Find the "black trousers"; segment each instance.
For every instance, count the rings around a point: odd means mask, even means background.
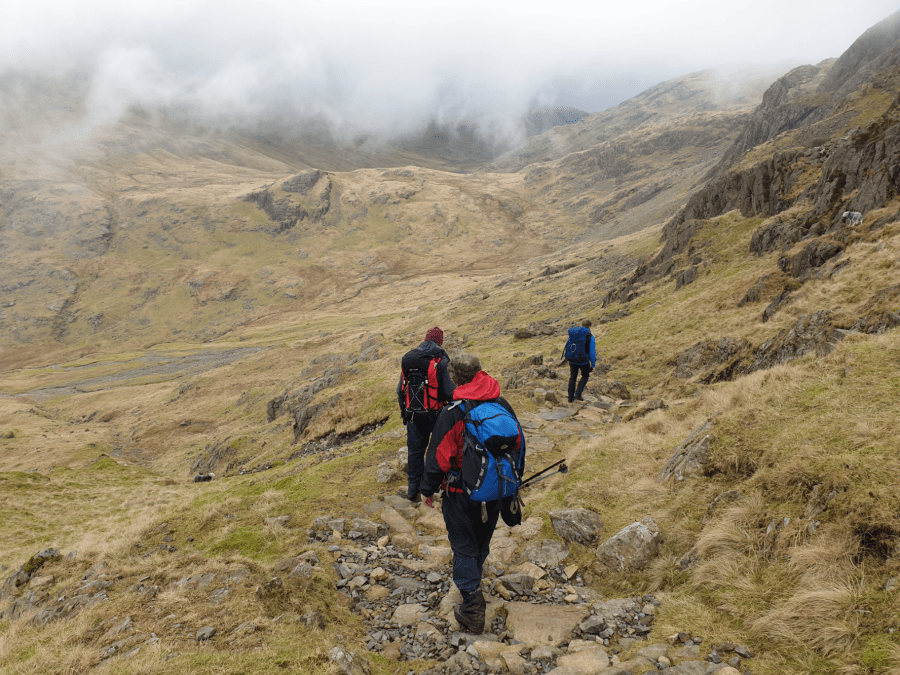
[[[568,385],[568,398],[570,402],[575,398],[581,396],[589,379],[591,369],[589,364],[577,364],[569,363],[570,367],[570,377]],[[581,374],[581,378],[576,390],[576,381],[579,371]]]
[[[490,541],[496,527],[500,513],[500,500],[486,503],[487,511],[487,523],[482,520],[481,502],[475,502],[463,493],[449,493],[444,495],[442,502],[442,510],[453,555],[453,581],[465,598],[480,590],[484,563],[490,552]]]
[[[435,423],[435,419],[426,414],[415,414],[407,425],[408,471],[408,496],[413,499],[419,492],[419,485],[424,472],[425,455],[431,434]]]

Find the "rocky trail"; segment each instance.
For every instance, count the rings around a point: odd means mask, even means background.
[[[364,512],[319,516],[308,531],[308,550],[278,562],[268,571],[215,563],[215,568],[180,577],[152,575],[129,579],[98,560],[69,588],[57,588],[50,570],[58,564],[74,564],[77,552],[63,557],[55,550],[42,551],[6,579],[0,591],[0,619],[21,619],[43,624],[70,618],[117,593],[136,593],[151,618],[116,617],[105,622],[95,642],[99,662],[132,657],[167,635],[167,658],[177,658],[180,644],[209,643],[219,649],[259,646],[259,621],[229,627],[216,608],[243,589],[263,609],[287,602],[298,583],[310,582],[316,575],[332,579],[343,602],[366,622],[365,650],[398,663],[397,674],[499,673],[573,675],[622,675],[656,671],[678,675],[744,674],[752,653],[738,644],[705,644],[702,637],[679,632],[662,642],[648,640],[660,603],[654,596],[603,598],[586,583],[589,572],[572,561],[571,544],[595,547],[599,562],[618,567],[636,565],[654,555],[662,535],[649,517],[602,541],[600,515],[582,508],[556,510],[546,514],[558,539],[544,538],[545,517],[534,514],[513,529],[500,524],[493,537],[482,585],[488,605],[485,635],[461,633],[452,611],[461,598],[452,581],[451,553],[438,499],[433,509],[395,495],[406,449],[400,448],[385,494],[365,505]],[[554,451],[555,440],[570,441],[593,434],[598,424],[617,422],[628,403],[586,394],[586,403],[569,406],[547,405],[520,416],[529,438],[530,473],[545,464],[540,455]],[[196,605],[210,607],[190,621],[158,616],[153,603],[160,593],[193,592]],[[367,675],[371,669],[361,650],[341,643],[331,649],[330,658],[345,675]],[[176,554],[170,529],[165,522],[151,530],[136,550],[140,557]],[[326,620],[317,612],[300,613],[296,604],[273,619],[324,629]],[[266,518],[265,527],[289,527],[290,515]],[[536,389],[534,396],[552,398],[545,389]],[[424,670],[423,661],[439,662]]]
[[[646,557],[658,543],[658,531],[650,519],[637,523],[600,544],[601,523],[598,514],[584,509],[565,509],[548,513],[553,529],[562,541],[543,538],[544,517],[532,516],[512,529],[500,523],[493,537],[483,583],[487,606],[486,634],[470,635],[460,631],[452,609],[462,598],[452,582],[451,552],[438,502],[435,509],[389,494],[367,506],[367,517],[320,517],[315,523],[310,538],[328,545],[340,588],[354,612],[365,618],[368,641],[365,648],[395,662],[437,660],[441,664],[426,670],[398,668],[395,673],[439,675],[458,673],[495,673],[573,675],[620,675],[656,671],[679,675],[737,674],[754,655],[744,647],[728,643],[704,645],[702,637],[679,632],[662,643],[648,641],[660,601],[651,595],[606,599],[587,586],[579,565],[571,562],[570,543],[598,546],[598,558],[611,558],[622,564]],[[528,433],[530,458],[553,449],[553,439],[590,436],[595,425],[617,419],[608,409],[615,408],[606,397],[586,396],[587,405],[541,407],[537,413],[519,415]],[[363,660],[338,647],[331,654],[347,675],[367,673]],[[544,396],[548,391],[539,389],[534,396]]]

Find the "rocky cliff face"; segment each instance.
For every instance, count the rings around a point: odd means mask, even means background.
[[[718,175],[732,167],[750,150],[787,132],[796,130],[800,132],[796,142],[813,146],[833,133],[834,127],[816,128],[817,124],[840,110],[840,102],[869,83],[876,82],[883,73],[900,64],[900,11],[871,28],[858,38],[840,58],[797,68],[777,80],[765,93],[762,102],[735,142],[710,175]]]
[[[834,62],[827,61],[815,66],[807,65],[796,68],[776,81],[766,92],[761,103],[734,143],[711,173],[716,175],[734,165],[751,149],[783,133],[820,120],[827,112],[827,103],[831,97],[819,94],[819,88],[832,67]]]
[[[781,250],[776,267],[749,290],[743,302],[771,301],[762,316],[763,323],[791,299],[792,291],[810,279],[836,274],[850,262],[841,255],[857,241],[877,238],[880,228],[898,218],[897,201],[900,193],[900,34],[900,12],[868,31],[836,62],[796,69],[774,83],[709,181],[689,198],[687,204],[662,228],[662,250],[639,265],[608,292],[603,305],[633,301],[646,283],[667,276],[675,281],[675,291],[692,282],[703,259],[693,239],[708,220],[737,209],[745,218],[756,217],[767,219],[752,235],[748,253],[762,255]],[[684,363],[705,362],[704,382],[718,381],[787,361],[809,352],[827,353],[847,331],[882,332],[900,323],[893,307],[879,305],[877,309],[862,307],[856,316],[836,316],[827,308],[799,320],[796,325],[752,349],[746,344],[731,350],[730,337],[700,345],[678,357],[676,377],[687,377],[698,372]]]
[[[685,221],[708,219],[738,208],[744,216],[770,217],[796,205],[805,205],[804,234],[820,234],[838,220],[844,211],[866,212],[882,207],[897,194],[900,122],[897,93],[900,82],[900,11],[868,30],[837,61],[797,68],[774,83],[704,187],[692,195],[685,207],[669,223],[663,233],[664,242],[670,239]],[[748,152],[753,150],[764,158],[748,166]],[[761,145],[771,141],[773,151],[766,157]]]
[[[777,154],[745,170],[733,171],[712,180],[692,196],[683,210],[664,228],[663,239],[668,242],[681,224],[692,219],[708,219],[738,208],[744,216],[773,216],[795,205],[805,205],[802,215],[795,218],[796,228],[802,230],[803,236],[820,234],[836,225],[845,211],[854,211],[863,214],[882,207],[897,195],[900,178],[900,100],[895,99],[885,113],[865,128],[851,131],[843,137],[806,150],[791,150]]]

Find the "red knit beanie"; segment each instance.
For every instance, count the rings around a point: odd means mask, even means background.
[[[441,329],[435,326],[426,333],[425,340],[429,340],[434,342],[441,346],[443,342],[443,333]]]

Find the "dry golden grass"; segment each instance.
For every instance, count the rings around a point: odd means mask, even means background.
[[[858,583],[847,583],[821,587],[796,593],[751,624],[751,630],[764,639],[775,641],[794,648],[811,648],[826,656],[849,653],[855,645],[859,637],[858,615],[853,611],[862,589]]]
[[[596,587],[610,594],[655,591],[665,600],[656,635],[689,629],[710,639],[751,640],[774,646],[777,653],[762,656],[760,673],[801,672],[826,660],[847,669],[871,629],[855,625],[851,603],[869,591],[854,570],[859,564],[859,540],[852,527],[837,528],[832,514],[853,513],[860,528],[877,512],[847,496],[831,504],[816,535],[808,538],[801,518],[813,483],[848,490],[855,480],[842,478],[839,469],[850,460],[854,473],[864,467],[852,458],[864,449],[885,461],[894,407],[880,364],[893,360],[897,347],[894,336],[849,338],[825,359],[808,358],[713,387],[698,388],[697,395],[673,401],[654,379],[671,368],[666,360],[710,330],[697,319],[702,307],[721,305],[720,297],[739,298],[772,260],[745,260],[726,281],[704,276],[690,292],[673,295],[664,283],[652,287],[631,318],[601,328],[601,352],[619,354],[612,377],[626,379],[633,388],[657,386],[671,407],[625,424],[597,426],[597,437],[565,447],[571,473],[546,481],[528,495],[528,513],[543,513],[562,504],[598,509],[610,534],[645,515],[653,515],[666,536],[660,558],[641,574],[596,576]],[[116,572],[136,581],[150,566],[167,582],[220,569],[220,555],[208,557],[202,550],[226,541],[238,545],[251,530],[263,559],[300,548],[296,529],[264,526],[265,517],[287,513],[311,520],[319,512],[340,512],[365,497],[366,473],[403,440],[359,448],[360,456],[317,468],[305,478],[291,464],[256,476],[193,487],[185,467],[209,443],[230,438],[253,463],[282,458],[292,449],[290,429],[264,423],[266,401],[306,381],[299,373],[322,353],[354,355],[370,334],[384,333],[383,359],[360,365],[359,375],[339,387],[346,405],[320,423],[321,429],[343,429],[393,409],[394,359],[436,323],[497,373],[522,361],[496,326],[518,326],[543,313],[564,284],[554,279],[539,285],[532,300],[513,284],[492,291],[490,300],[405,315],[375,307],[352,320],[330,313],[299,323],[278,315],[244,326],[240,345],[270,347],[251,358],[182,380],[63,398],[45,405],[20,442],[34,448],[49,428],[47,446],[87,410],[115,413],[103,428],[109,438],[122,433],[154,467],[137,484],[104,486],[100,481],[80,493],[108,511],[87,534],[58,513],[56,517],[82,559],[114,561]],[[163,639],[120,666],[123,672],[177,672],[186,666],[163,660],[166,652],[186,650],[162,618],[175,613],[182,623],[205,623],[213,616],[188,590],[167,587],[153,602],[160,613],[141,620]],[[242,649],[262,648],[257,657],[268,664],[285,658],[282,628],[258,609],[229,617],[229,628],[250,619],[264,627],[255,639],[226,652],[191,647],[188,660],[192,672],[237,672],[247,664]],[[721,473],[673,487],[659,483],[655,477],[677,444],[719,411],[714,423],[713,466]],[[189,557],[136,559],[127,548],[165,518],[182,538],[189,532],[198,538]],[[15,651],[22,672],[44,668],[79,668],[96,656],[97,647],[79,647],[66,662],[44,648],[38,633],[18,626],[14,641],[3,631],[7,651],[14,642],[34,645],[35,656]],[[715,332],[758,341],[778,327],[745,322],[757,309],[724,309],[715,316]],[[808,309],[820,298],[868,298],[840,277],[808,286]],[[319,663],[331,636],[320,636],[285,660],[295,663]],[[102,634],[67,626],[45,630],[67,636],[68,644],[90,643]],[[707,517],[707,507],[718,494],[737,487],[742,498]],[[523,345],[526,354],[558,351],[558,336]],[[816,623],[802,613],[807,606],[823,613],[826,638],[809,637]],[[765,527],[788,516],[793,521],[766,547]],[[103,622],[139,611],[127,603],[108,608]],[[56,447],[52,460],[62,465],[79,451],[73,445]],[[686,572],[676,562],[696,545],[700,560]],[[29,404],[5,399],[10,421]],[[521,391],[508,393],[517,409],[532,409]],[[34,551],[27,545],[3,551],[20,560]],[[442,289],[448,296],[468,293],[466,282]],[[242,563],[264,572],[256,553]],[[754,223],[731,221],[747,237]],[[199,430],[179,425],[186,418],[204,423]],[[578,551],[577,559],[590,567],[591,551]],[[627,245],[638,251],[648,239],[632,238]],[[893,252],[893,240],[871,256]],[[737,233],[725,251],[742,247]],[[122,510],[131,514],[127,523],[115,520]],[[175,477],[172,485],[152,476]],[[573,317],[585,313],[573,305]],[[778,318],[786,327],[794,318]],[[304,515],[292,509],[304,503]]]

